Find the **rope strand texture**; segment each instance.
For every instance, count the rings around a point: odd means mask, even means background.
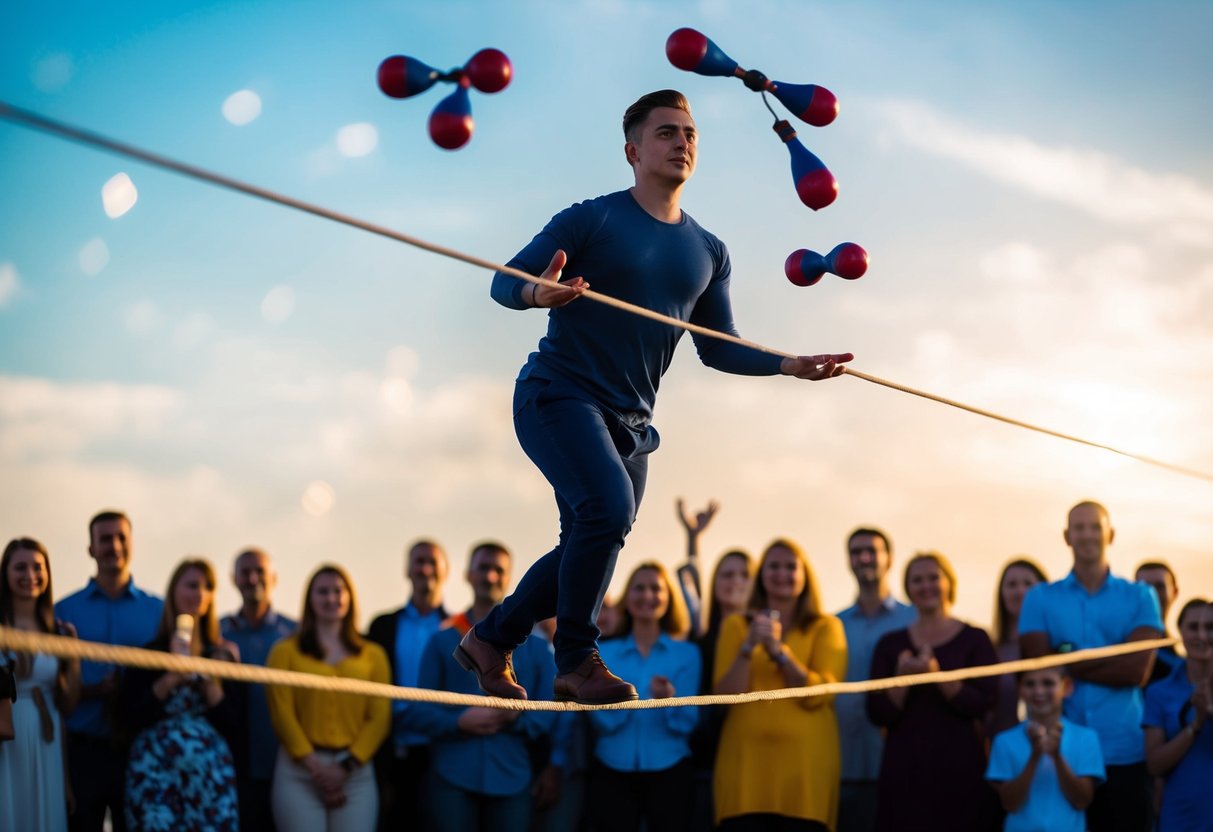
[[[337,678],[129,647],[83,641],[63,636],[30,632],[0,626],[0,649],[183,673],[196,673],[229,680],[378,697],[395,700],[522,711],[636,710],[675,707],[742,704],[828,695],[850,694],[987,677],[1113,657],[1174,645],[1179,640],[1172,638],[1139,641],[998,664],[854,682],[836,682],[804,687],[726,695],[685,696],[666,699],[643,699],[606,705],[587,706],[575,703],[540,700],[517,700],[408,687],[344,678]]]
[[[43,131],[62,138],[105,150],[221,187],[311,214],[494,272],[501,272],[533,284],[559,287],[559,283],[375,224],[215,173],[82,129],[0,101],[0,117],[19,125]],[[1213,474],[1167,462],[1033,424],[844,367],[844,374],[872,383],[1014,426],[1112,453],[1183,475],[1213,482]],[[785,358],[798,358],[796,354],[785,352],[730,334],[703,327],[591,290],[586,290],[582,296],[644,318],[663,323],[697,334],[725,341],[763,353]]]

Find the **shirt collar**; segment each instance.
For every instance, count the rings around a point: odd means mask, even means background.
[[[669,635],[662,631],[654,644],[652,649],[668,650],[672,641]],[[639,649],[633,632],[629,632],[625,638],[625,642],[627,650],[639,654]]]
[[[231,627],[237,630],[249,630],[253,629],[253,625],[248,622],[242,615],[240,610],[237,611],[226,618]],[[257,626],[259,628],[267,628],[276,629],[279,623],[279,617],[275,610],[271,607],[263,617]]]
[[[899,603],[890,592],[881,601],[876,614],[895,612],[898,607]],[[857,597],[856,601],[845,613],[858,616],[866,617]]]
[[[424,615],[416,608],[412,601],[409,601],[401,611],[404,616],[411,619],[418,620],[436,615],[440,621],[449,617],[443,605],[441,603],[429,613]]]
[[[1060,582],[1067,586],[1092,595],[1098,594],[1102,592],[1116,580],[1109,567],[1105,572],[1104,580],[1094,593],[1088,593],[1087,589],[1078,579],[1073,569],[1069,573],[1066,578]]]
[[[138,598],[147,597],[147,593],[140,589],[136,586],[132,576],[118,597],[129,597]],[[89,582],[85,590],[91,599],[99,596],[107,600],[117,600],[109,597],[101,588],[95,577],[89,579]]]

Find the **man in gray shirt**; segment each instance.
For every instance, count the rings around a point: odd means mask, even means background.
[[[877,643],[886,633],[908,627],[916,615],[913,607],[898,602],[890,593],[887,576],[892,562],[892,544],[884,532],[874,528],[858,528],[849,535],[847,545],[850,568],[856,579],[859,591],[856,603],[838,614],[846,633],[848,660],[846,682],[869,679],[872,656]],[[842,777],[839,812],[838,832],[871,832],[875,827],[877,796],[876,786],[883,749],[883,740],[879,730],[867,719],[864,695],[851,694],[837,697],[835,702],[842,752]]]

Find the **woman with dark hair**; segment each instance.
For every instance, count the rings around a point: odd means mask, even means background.
[[[1177,663],[1166,678],[1146,688],[1143,721],[1147,767],[1152,775],[1164,780],[1158,826],[1159,832],[1178,830],[1205,832],[1213,831],[1213,804],[1208,795],[1213,780],[1213,732],[1208,726],[1213,717],[1213,603],[1199,598],[1188,602],[1181,610],[1178,623],[1186,657]]]
[[[379,797],[370,761],[390,730],[390,703],[385,699],[277,686],[268,688],[271,719],[281,744],[272,787],[273,812],[278,828],[295,832],[358,832],[375,829]],[[389,684],[392,678],[386,653],[378,644],[366,640],[357,632],[358,606],[353,584],[344,569],[332,563],[320,566],[309,578],[298,632],[273,646],[266,666],[333,677],[358,679]]]
[[[994,625],[994,643],[998,659],[1001,663],[1021,659],[1018,622],[1024,598],[1031,587],[1048,581],[1043,568],[1030,558],[1019,557],[1008,562],[1001,572],[996,590]],[[991,738],[1019,723],[1018,703],[1019,699],[1018,682],[1015,674],[1004,674],[998,678],[996,706],[991,712],[987,722],[987,736]]]
[[[627,711],[593,711],[590,715],[596,738],[589,796],[591,829],[628,830],[640,828],[642,820],[649,830],[687,830],[691,816],[693,775],[688,738],[697,721],[696,707]],[[620,606],[621,617],[618,637],[601,643],[602,658],[620,677],[634,685],[642,698],[660,699],[695,693],[700,675],[698,648],[683,640],[689,628],[689,618],[680,595],[665,567],[654,560],[638,564],[629,577]]]
[[[232,720],[219,679],[177,672],[130,668],[123,675],[121,703],[124,724],[134,735],[127,766],[125,808],[127,830],[155,832],[225,832],[238,829],[238,806],[234,764],[228,745],[218,729],[230,727]],[[215,603],[216,577],[211,563],[198,558],[182,560],[170,577],[160,627],[148,648],[182,655],[234,661],[237,649],[221,638]]]
[[[714,778],[715,814],[720,830],[826,830],[835,826],[839,793],[840,757],[838,730],[831,696],[813,697],[729,706],[721,738]],[[778,538],[764,550],[748,606],[748,616],[734,615],[724,620],[717,648],[714,693],[731,694],[805,686],[840,681],[846,673],[845,633],[839,619],[822,613],[817,583],[807,557],[794,542]]]
[[[16,701],[12,707],[13,739],[0,743],[0,829],[60,832],[67,829],[67,809],[70,798],[64,768],[64,716],[73,708],[80,691],[80,669],[79,660],[57,660],[49,656],[7,652],[0,655],[0,672],[15,677]],[[29,632],[76,636],[72,625],[54,620],[50,557],[45,546],[31,537],[10,540],[0,559],[0,625]]]
[[[897,688],[867,693],[867,710],[872,722],[886,731],[885,746],[878,780],[877,829],[883,832],[912,829],[964,832],[999,828],[997,797],[984,778],[987,754],[983,723],[994,702],[997,683],[993,677],[975,679]],[[957,589],[956,573],[947,558],[935,551],[916,554],[906,565],[904,588],[918,615],[908,628],[893,631],[880,638],[873,655],[871,679],[994,664],[997,658],[987,633],[951,616]]]

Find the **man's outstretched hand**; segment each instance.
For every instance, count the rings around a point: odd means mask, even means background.
[[[530,284],[530,288],[524,291],[523,297],[527,299],[531,307],[554,308],[563,306],[580,297],[583,292],[591,287],[582,277],[575,277],[564,281],[560,280],[562,270],[567,260],[567,256],[563,250],[557,250],[548,266],[540,277],[549,280],[562,282],[560,288],[538,284]]]
[[[854,355],[848,353],[842,354],[825,354],[783,359],[780,368],[782,374],[809,380],[821,380],[844,374],[845,368],[841,365],[854,359]]]

